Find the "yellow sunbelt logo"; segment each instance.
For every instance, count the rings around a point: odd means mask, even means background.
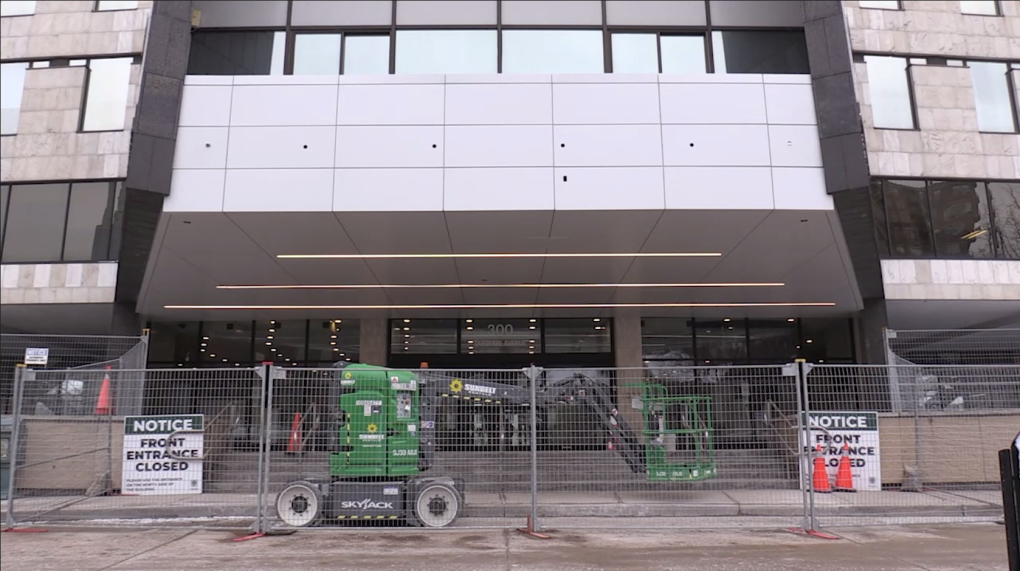
[[[366,428],[367,432],[372,433],[376,433],[378,429],[377,425],[373,423],[369,424],[368,424]]]
[[[451,392],[455,393],[459,393],[463,388],[463,384],[461,380],[457,379],[453,379],[449,384],[449,388]]]
[[[350,379],[352,378],[352,374],[349,372],[345,372],[343,376],[344,379]]]

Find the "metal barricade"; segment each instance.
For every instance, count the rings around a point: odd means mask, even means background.
[[[261,472],[263,432],[264,367],[221,369],[95,369],[35,370],[19,366],[15,386],[13,450],[6,519],[8,525],[91,521],[105,525],[132,524],[144,519],[148,524],[243,527],[260,525]],[[145,394],[140,405],[121,396]]]

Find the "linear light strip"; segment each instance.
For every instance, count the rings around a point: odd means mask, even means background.
[[[835,302],[761,302],[759,303],[604,303],[582,304],[438,304],[350,305],[165,305],[163,309],[200,310],[341,310],[426,309],[581,309],[604,308],[730,308],[753,307],[828,307],[835,306]]]
[[[215,289],[232,290],[339,290],[350,289],[354,290],[375,289],[492,289],[512,288],[535,289],[572,288],[679,288],[728,287],[781,287],[786,285],[782,282],[751,282],[747,283],[624,283],[614,284],[592,283],[568,284],[559,283],[539,284],[384,284],[356,284],[290,285],[218,285]]]
[[[422,259],[435,258],[446,259],[469,258],[615,258],[662,258],[685,257],[721,257],[722,253],[714,252],[664,253],[648,252],[650,253],[447,253],[425,254],[277,254],[277,259]]]

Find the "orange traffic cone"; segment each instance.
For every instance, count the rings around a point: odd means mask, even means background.
[[[300,413],[296,412],[295,411],[286,450],[287,453],[299,453],[301,450],[301,444],[300,429],[301,417]]]
[[[834,490],[838,492],[855,492],[853,485],[849,454],[849,449],[848,444],[844,441],[838,465],[837,473],[834,485]]]
[[[106,372],[104,375],[94,411],[94,415],[110,415],[112,412],[110,404],[110,378],[109,374],[110,366],[106,366]]]
[[[825,465],[825,461],[821,454],[822,449],[821,445],[817,445],[816,450],[817,454],[814,460],[812,475],[812,483],[813,491],[819,493],[832,493],[828,478]]]

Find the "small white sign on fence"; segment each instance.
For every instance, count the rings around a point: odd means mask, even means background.
[[[25,348],[24,365],[46,366],[48,362],[48,348]]]
[[[878,417],[877,412],[838,411],[810,412],[811,440],[810,445],[813,449],[820,445],[829,477],[836,478],[840,461],[845,443],[854,489],[860,491],[881,491],[880,446],[879,440]]]
[[[126,494],[151,495],[202,494],[202,460],[204,448],[204,415],[170,415],[166,416],[125,416],[121,493]]]

